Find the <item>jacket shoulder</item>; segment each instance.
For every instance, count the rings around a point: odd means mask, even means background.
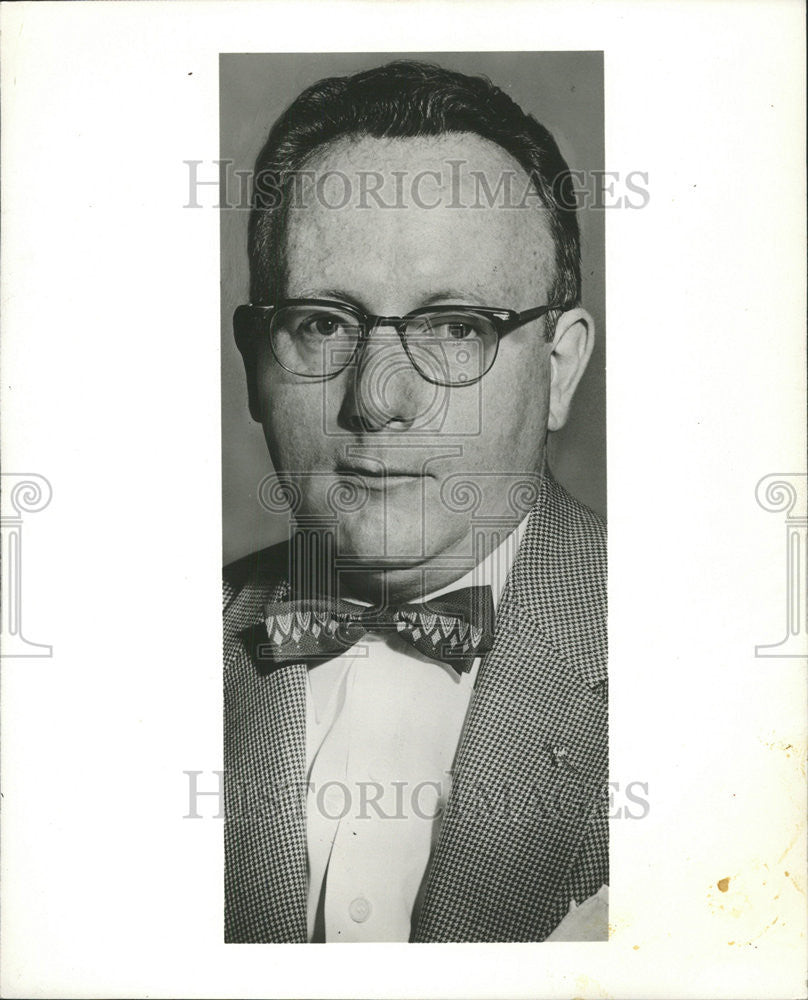
[[[555,481],[552,485],[551,518],[555,520],[556,538],[560,546],[590,555],[595,563],[605,562],[607,531],[606,522],[601,516],[573,496]]]
[[[584,674],[592,684],[605,680],[607,637],[607,540],[605,522],[601,517],[571,495],[552,476],[547,476],[542,494],[532,513],[512,576],[519,603],[531,611],[539,623],[566,653],[579,664]]]
[[[549,475],[545,483],[546,491],[535,508],[529,531],[540,552],[541,562],[549,571],[570,581],[584,581],[591,586],[593,576],[605,575],[606,561],[607,532],[605,520],[571,494]]]
[[[289,566],[289,549],[287,541],[283,542],[249,554],[225,566],[223,573],[223,611],[226,623],[240,624],[253,620],[267,601],[278,597],[278,592],[287,586]]]

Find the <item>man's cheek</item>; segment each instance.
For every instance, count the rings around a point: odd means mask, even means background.
[[[311,468],[325,468],[325,456],[328,440],[322,429],[319,410],[306,405],[308,401],[304,398],[278,393],[271,399],[264,425],[266,438],[273,456],[277,453],[285,468],[303,470]]]

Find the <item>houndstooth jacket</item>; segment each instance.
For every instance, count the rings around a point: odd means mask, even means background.
[[[605,528],[599,519],[547,475],[499,604],[494,648],[483,658],[455,760],[451,790],[427,873],[423,901],[410,939],[418,942],[541,941],[560,923],[574,898],[579,904],[608,882]],[[288,597],[287,546],[282,544],[247,557],[225,569],[224,651],[225,839],[225,941],[230,942],[306,942],[307,925],[307,861],[305,799],[305,745],[306,667],[302,663],[266,674],[253,656],[247,636],[262,620],[265,603]]]

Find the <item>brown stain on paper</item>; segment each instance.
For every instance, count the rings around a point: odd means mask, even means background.
[[[740,884],[735,886],[733,897],[727,901],[727,907],[712,898],[712,891],[708,891],[708,900],[713,913],[717,915],[719,910],[727,917],[738,919],[751,916],[752,901],[743,888],[744,880],[741,876]],[[728,946],[742,947],[747,946],[758,947],[755,943],[777,925],[784,926],[786,921],[781,920],[781,913],[774,913],[761,929],[754,933],[735,938],[726,942]],[[720,893],[727,893],[730,888],[730,883],[736,876],[724,876],[715,883]],[[803,891],[799,885],[794,882],[793,876],[788,870],[784,870],[782,874],[791,880],[799,892]],[[780,892],[773,894],[772,903],[780,898]],[[760,885],[765,887],[768,883],[768,879],[763,879]],[[760,903],[755,903],[755,910],[760,911]],[[769,874],[769,866],[764,864],[763,868]],[[751,928],[746,928],[748,933]]]

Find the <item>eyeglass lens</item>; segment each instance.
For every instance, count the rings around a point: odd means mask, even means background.
[[[498,338],[493,322],[489,317],[471,310],[439,311],[410,317],[399,333],[390,332],[396,341],[402,336],[410,361],[422,376],[430,381],[460,385],[478,380],[489,370],[496,355]],[[326,376],[337,373],[357,358],[356,348],[363,334],[363,323],[353,313],[329,306],[292,304],[281,308],[274,314],[271,326],[272,347],[278,361],[287,371],[306,376]]]

